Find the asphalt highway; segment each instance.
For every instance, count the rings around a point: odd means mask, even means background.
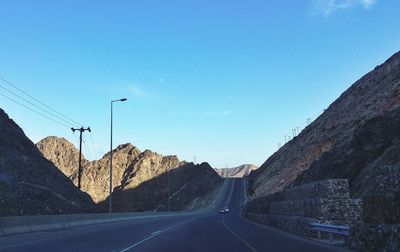
[[[173,213],[169,216],[155,217],[144,217],[140,219],[102,224],[90,225],[46,232],[41,232],[3,237],[0,238],[0,251],[104,251],[124,252],[129,251],[156,251],[177,252],[182,251],[186,252],[225,251],[231,252],[238,251],[269,251],[273,252],[282,251],[346,251],[340,248],[333,247],[314,241],[301,238],[282,231],[257,224],[244,219],[240,216],[241,206],[244,199],[243,179],[229,179],[223,186],[219,195],[212,205],[199,211],[188,214]],[[228,213],[220,214],[218,209],[227,206],[232,210]]]

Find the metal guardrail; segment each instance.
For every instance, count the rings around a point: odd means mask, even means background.
[[[350,234],[350,227],[345,225],[340,226],[336,225],[325,224],[315,223],[310,223],[311,227],[311,230],[317,231],[317,235],[318,239],[321,239],[321,232],[328,233],[330,242],[333,242],[333,235],[339,235],[345,237],[345,240],[348,240],[347,239]]]

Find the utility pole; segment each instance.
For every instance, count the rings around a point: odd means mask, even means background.
[[[81,189],[81,178],[82,168],[81,164],[82,146],[82,134],[84,131],[88,131],[91,132],[91,131],[90,127],[86,128],[86,129],[82,127],[80,128],[74,128],[72,127],[71,129],[73,132],[78,131],[80,132],[80,136],[79,155],[78,173],[78,188]]]
[[[171,196],[170,181],[170,177],[171,169],[169,169],[168,174],[168,212],[172,211],[171,210]]]
[[[194,163],[196,166],[196,156],[194,156]]]

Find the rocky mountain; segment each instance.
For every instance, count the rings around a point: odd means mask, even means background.
[[[357,81],[326,109],[324,113],[308,126],[296,137],[285,145],[275,153],[257,170],[251,174],[251,182],[257,198],[293,186],[317,180],[331,178],[348,178],[352,197],[358,197],[376,191],[379,187],[383,190],[389,190],[389,181],[394,180],[390,183],[399,190],[399,182],[394,179],[399,177],[399,155],[400,87],[400,51]]]
[[[250,164],[245,164],[237,167],[231,168],[215,168],[215,170],[221,177],[226,178],[230,178],[228,177],[234,178],[238,178],[242,177],[247,176],[253,171],[257,169],[258,169],[258,167],[254,165]]]
[[[212,169],[208,164],[202,164],[198,166],[184,161],[180,161],[176,156],[163,156],[155,152],[148,150],[142,152],[136,147],[129,143],[118,146],[113,152],[113,193],[114,210],[123,211],[166,210],[166,205],[163,199],[169,199],[165,194],[168,190],[168,182],[165,177],[168,175],[171,181],[176,181],[171,184],[171,194],[179,194],[179,192],[187,192],[181,188],[186,188],[191,179],[194,178],[207,184],[210,192],[221,184],[221,179]],[[81,190],[88,193],[92,198],[101,207],[105,209],[108,203],[109,189],[109,152],[100,159],[90,162],[87,161],[83,162],[83,171],[81,179]],[[49,159],[77,184],[78,151],[73,145],[63,138],[53,137],[47,137],[36,144],[43,154],[43,155]],[[192,197],[179,201],[186,204],[173,204],[176,206],[175,210],[181,210],[188,206],[194,198]],[[198,192],[197,196],[205,200],[207,192],[202,189],[201,194]]]
[[[93,202],[87,194],[80,191],[73,184],[61,171],[45,158],[42,155],[35,146],[25,135],[21,128],[12,120],[8,116],[1,108],[0,110],[0,139],[1,143],[0,148],[0,216],[48,214],[79,213],[90,211],[94,206]]]
[[[140,183],[129,183],[135,180],[134,176],[128,175],[129,179],[119,187],[117,187],[113,195],[113,200],[114,204],[113,209],[120,212],[127,211],[166,211],[169,209],[172,211],[189,210],[198,208],[209,204],[217,194],[219,189],[222,184],[222,180],[208,163],[197,164],[189,163],[184,163],[177,168],[172,169],[150,179]],[[168,203],[168,193],[170,189],[171,200]],[[108,201],[104,201],[102,205],[108,206]]]
[[[36,146],[45,157],[49,160],[56,164],[59,169],[77,185],[77,173],[79,158],[79,150],[76,149],[74,145],[65,139],[52,136],[50,136],[43,139],[36,144]],[[82,154],[82,164],[84,165],[88,163]],[[70,158],[65,159],[66,155]]]

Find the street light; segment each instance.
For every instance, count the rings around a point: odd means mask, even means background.
[[[111,103],[111,127],[110,146],[110,177],[109,182],[110,180],[109,195],[109,212],[111,215],[112,211],[112,172],[112,164],[113,146],[113,103],[116,102],[123,102],[127,100],[126,98],[121,98],[123,99],[112,100]]]

